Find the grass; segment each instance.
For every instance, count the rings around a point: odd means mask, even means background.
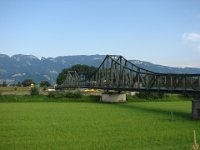
[[[22,87],[12,86],[9,86],[5,87],[0,87],[0,91],[5,92],[18,91],[29,91],[30,89],[30,87]]]
[[[18,150],[29,149],[61,149],[84,150],[91,149],[98,150],[131,149],[146,150],[150,149],[154,150],[158,150],[162,149],[167,150],[182,150],[191,149],[193,142],[193,130],[196,129],[197,143],[200,143],[200,122],[198,121],[191,120],[191,101],[160,102],[131,102],[119,104],[114,104],[94,103],[96,97],[90,97],[90,102],[80,103],[71,101],[70,103],[62,102],[56,102],[57,100],[45,102],[48,98],[44,96],[32,97],[32,102],[6,102],[0,103],[0,149],[5,150],[20,149]],[[12,96],[25,100],[31,97]],[[174,112],[174,121],[171,120],[171,112]],[[82,101],[87,100],[89,97],[81,97]]]
[[[14,94],[17,95],[23,95],[31,93],[28,91],[30,91],[30,87],[20,87],[8,86],[6,87],[0,87],[0,93],[4,95]]]

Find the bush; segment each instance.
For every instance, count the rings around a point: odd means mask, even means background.
[[[82,92],[81,94],[80,90],[68,90],[66,91],[50,91],[48,94],[49,97],[54,98],[64,98],[62,97],[71,98],[81,98],[82,96]]]
[[[60,98],[64,97],[64,92],[60,91],[52,91],[48,92],[48,97],[53,98]]]
[[[192,98],[190,99],[195,98],[200,98],[198,93],[185,93],[181,94],[182,96],[182,97],[188,98]]]
[[[167,96],[163,93],[159,92],[140,92],[135,95],[140,98],[151,99],[161,99]]]
[[[17,91],[17,87],[14,87],[14,91]]]
[[[70,98],[78,98],[82,97],[82,92],[81,94],[80,90],[76,90],[72,91],[68,91],[65,93],[65,97]]]
[[[38,86],[34,86],[32,87],[31,87],[30,91],[30,95],[39,95],[39,87]]]
[[[47,91],[47,86],[45,84],[43,87],[44,92],[46,89]]]

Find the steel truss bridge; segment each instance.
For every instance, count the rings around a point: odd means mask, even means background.
[[[122,56],[114,55],[107,55],[99,67],[88,80],[81,80],[78,74],[74,71],[68,71],[66,78],[63,84],[57,87],[61,89],[64,88],[88,88],[99,89],[121,91],[145,91],[152,92],[152,91],[156,92],[177,93],[191,93],[200,95],[200,74],[186,74],[164,73],[159,73],[148,70],[140,67],[134,64],[130,61],[126,59]]]

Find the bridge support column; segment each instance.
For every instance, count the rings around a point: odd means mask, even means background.
[[[200,119],[200,99],[193,99],[192,104],[192,118],[195,119]]]
[[[119,102],[126,102],[126,94],[122,93],[102,93],[100,100],[102,102],[112,102],[110,103],[114,102],[116,103]]]

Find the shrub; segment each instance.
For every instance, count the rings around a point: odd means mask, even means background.
[[[43,87],[44,92],[46,89],[47,91],[47,86],[45,84]]]
[[[48,93],[48,97],[53,98],[60,98],[64,97],[64,92],[60,91],[49,91]]]
[[[68,90],[66,91],[50,91],[48,94],[49,97],[52,98],[64,98],[62,97],[71,98],[81,98],[82,96],[82,92],[81,94],[80,90]]]
[[[78,98],[82,97],[82,92],[81,94],[80,90],[77,90],[71,91],[70,90],[65,93],[65,97],[70,98]]]
[[[14,87],[14,91],[17,91],[17,87]]]
[[[30,91],[30,95],[39,95],[39,87],[38,86],[34,86],[32,87],[31,87]]]
[[[54,91],[49,91],[48,93],[48,97],[53,98],[54,96]]]
[[[164,98],[166,95],[164,93],[158,92],[140,92],[135,95],[140,98],[151,99],[155,99]]]
[[[185,93],[181,94],[183,96],[181,97],[190,98],[192,99],[192,98],[196,99],[194,98],[199,98],[199,94],[197,93]]]

